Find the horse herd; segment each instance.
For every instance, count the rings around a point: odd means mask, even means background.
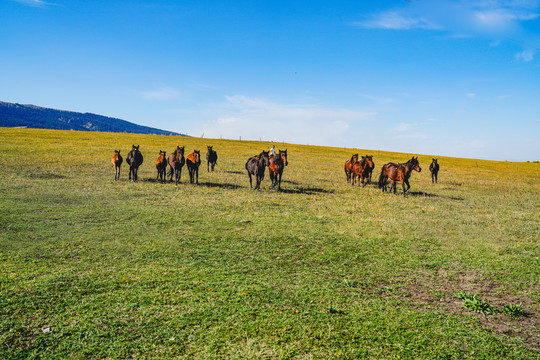
[[[387,191],[387,181],[391,180],[390,191],[396,192],[396,182],[400,181],[402,185],[404,195],[410,188],[409,180],[413,170],[420,172],[421,169],[418,158],[413,157],[405,163],[399,163],[389,162],[382,167],[378,182],[378,186],[383,192]],[[363,156],[358,161],[358,154],[353,154],[351,158],[345,162],[344,168],[346,176],[347,182],[354,185],[358,176],[358,185],[362,184],[364,188],[369,182],[370,184],[372,172],[375,166],[373,160],[373,156],[369,155]],[[438,174],[439,168],[438,159],[433,158],[429,168],[432,178],[432,183],[438,182]]]
[[[156,161],[157,181],[165,182],[168,174],[170,183],[174,180],[176,186],[180,182],[182,169],[183,165],[187,165],[191,183],[199,184],[198,179],[199,167],[201,163],[200,150],[196,150],[184,157],[185,147],[178,146],[167,158],[165,151],[160,150],[159,155]],[[249,158],[245,165],[249,178],[251,187],[253,187],[252,182],[252,175],[256,180],[256,184],[255,189],[260,189],[260,184],[264,177],[266,167],[268,167],[272,186],[277,186],[280,191],[281,182],[284,166],[288,166],[287,154],[287,150],[279,150],[279,153],[270,155],[270,151],[264,151],[260,154]],[[142,154],[139,149],[139,145],[132,145],[132,149],[125,158],[129,166],[129,180],[138,181],[138,168],[142,164],[144,159]],[[206,156],[207,164],[207,172],[214,171],[218,157],[212,146],[207,146],[207,152]],[[120,170],[123,160],[119,150],[114,150],[114,154],[111,160],[115,170],[115,181],[120,179]],[[165,172],[169,164],[169,172]]]
[[[170,183],[174,180],[176,186],[180,182],[182,167],[187,165],[191,183],[199,184],[198,179],[199,167],[201,163],[200,150],[196,150],[184,157],[185,147],[178,146],[167,158],[165,151],[160,150],[156,163],[157,181],[165,182],[168,175]],[[249,178],[251,188],[253,188],[253,176],[255,179],[255,190],[260,189],[260,184],[264,178],[265,170],[268,166],[272,186],[281,189],[281,183],[284,167],[288,165],[287,150],[279,150],[279,152],[271,154],[270,151],[263,151],[258,155],[250,157],[245,165]],[[421,169],[418,158],[413,157],[405,163],[399,163],[389,162],[382,167],[378,182],[378,186],[383,192],[387,191],[387,181],[391,180],[390,191],[396,192],[396,182],[401,182],[404,195],[410,188],[409,180],[414,170],[420,173]],[[353,185],[358,181],[358,185],[364,187],[371,182],[372,172],[375,167],[372,155],[363,156],[359,159],[359,154],[353,154],[351,158],[345,162],[344,168],[347,182]],[[138,168],[143,162],[143,156],[139,149],[139,145],[133,145],[131,150],[126,157],[126,161],[130,167],[129,174],[129,180],[138,181]],[[218,157],[212,146],[207,146],[206,158],[207,162],[207,171],[214,170]],[[111,160],[115,169],[115,181],[120,179],[120,170],[123,160],[119,150],[115,150],[114,154]],[[429,167],[433,183],[437,182],[439,168],[438,159],[433,159]],[[167,164],[170,168],[167,174]]]

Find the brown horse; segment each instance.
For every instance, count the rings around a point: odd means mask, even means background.
[[[260,189],[260,184],[264,178],[265,167],[269,165],[269,151],[262,151],[258,156],[254,156],[249,158],[246,163],[245,167],[248,172],[250,183],[250,187],[253,188],[252,183],[252,175],[254,175],[256,179],[256,185],[254,190]]]
[[[287,153],[287,149],[283,151],[281,149],[278,154],[274,157],[273,155],[269,157],[269,173],[271,182],[273,187],[278,186],[278,190],[280,190],[281,181],[284,167],[288,165]]]
[[[133,181],[137,183],[138,177],[138,170],[139,166],[143,163],[143,156],[141,152],[139,150],[139,145],[135,146],[136,145],[132,145],[132,149],[128,154],[126,158],[126,162],[130,165],[129,180],[131,180],[133,174]]]
[[[439,168],[438,159],[432,158],[432,162],[429,167],[430,173],[431,171],[432,183],[437,183],[438,178],[438,174]]]
[[[161,182],[165,182],[166,176],[167,160],[166,156],[166,152],[161,150],[160,149],[159,156],[156,161],[157,176],[157,180],[160,180]]]
[[[194,182],[196,176],[196,184],[200,184],[198,182],[198,170],[201,163],[200,156],[200,150],[194,150],[194,152],[189,154],[187,157],[187,159],[186,163],[188,168],[190,179],[190,183]]]
[[[350,160],[347,160],[345,163],[344,169],[346,176],[347,182],[349,183],[351,182],[352,170],[353,165],[358,161],[358,154],[353,154]]]
[[[120,154],[120,150],[115,150],[114,149],[115,153],[112,158],[111,161],[114,166],[115,172],[115,181],[119,180],[120,176],[120,168],[123,161],[123,159],[121,155]]]
[[[177,148],[174,152],[169,155],[168,162],[170,167],[169,171],[170,179],[169,181],[172,182],[173,174],[175,177],[175,185],[177,186],[180,181],[181,177],[181,170],[185,163],[184,152],[184,147],[177,146]]]
[[[370,181],[371,174],[373,167],[374,169],[374,164],[371,156],[365,155],[367,156],[362,156],[361,160],[354,163],[351,170],[352,176],[352,185],[354,185],[357,177],[359,177],[358,186],[360,186],[360,182],[364,188]],[[365,178],[366,182],[364,183]]]
[[[214,168],[217,162],[217,158],[218,158],[216,151],[213,150],[213,146],[207,146],[207,152],[206,156],[207,164],[207,170],[209,173],[210,169],[210,165],[212,170],[213,172],[214,170]]]
[[[403,164],[398,164],[390,162],[386,164],[382,167],[381,172],[379,179],[378,186],[383,189],[383,192],[387,190],[386,185],[387,178],[392,181],[391,190],[393,189],[394,195],[396,192],[396,181],[400,181],[402,185],[403,189],[403,195],[410,188],[409,179],[411,175],[413,170],[420,172],[421,168],[417,158],[412,157],[407,163]],[[405,189],[405,184],[407,185],[407,189]]]

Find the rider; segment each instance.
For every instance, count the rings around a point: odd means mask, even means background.
[[[274,156],[274,158],[276,154],[275,149],[275,145],[272,145],[272,146],[269,151],[269,156]]]

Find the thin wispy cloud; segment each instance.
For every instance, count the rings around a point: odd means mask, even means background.
[[[222,137],[234,139],[241,137],[245,139],[257,139],[326,145],[350,141],[351,129],[357,125],[370,120],[377,113],[350,109],[326,107],[313,104],[286,104],[274,102],[263,99],[241,95],[225,96],[225,102],[215,110],[219,114],[215,120],[210,121],[204,125],[204,132],[207,137]]]
[[[155,89],[140,91],[138,91],[139,96],[147,100],[157,100],[159,101],[170,100],[181,97],[181,92],[176,89],[168,87],[163,87]]]
[[[533,60],[534,60],[535,51],[531,50],[525,50],[521,52],[520,52],[515,55],[516,60],[526,62],[530,62]]]
[[[523,26],[525,22],[535,20],[540,17],[540,0],[500,1],[480,0],[476,1],[454,0],[441,0],[439,1],[421,1],[409,2],[390,10],[369,15],[362,20],[351,24],[358,27],[373,29],[382,29],[405,30],[420,29],[436,31],[443,33],[452,38],[484,37],[489,39],[491,46],[499,45],[501,41],[509,38],[518,43],[526,49],[537,45],[531,44],[538,41],[538,36],[529,37],[525,36],[526,32]],[[531,50],[526,50],[516,56],[520,60],[528,62],[533,60],[534,54]]]
[[[50,3],[40,0],[14,0],[14,1],[24,5],[26,5],[34,7],[44,7],[50,5],[55,5],[57,4]]]

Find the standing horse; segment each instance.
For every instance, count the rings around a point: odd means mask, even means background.
[[[347,181],[349,184],[351,181],[352,171],[352,167],[358,160],[358,154],[353,154],[350,160],[346,160],[344,168],[345,172]]]
[[[139,145],[135,146],[136,145],[132,145],[132,149],[128,154],[126,158],[126,162],[130,165],[129,180],[131,180],[133,174],[133,181],[137,183],[138,177],[138,170],[139,166],[143,163],[143,156],[141,152],[139,150]]]
[[[170,154],[168,158],[168,162],[170,167],[169,172],[170,177],[169,181],[172,182],[173,174],[175,177],[175,185],[177,186],[180,181],[181,175],[181,170],[185,163],[184,154],[184,147],[177,146],[177,148],[174,152]]]
[[[120,150],[115,150],[114,149],[115,153],[112,158],[111,161],[114,166],[115,172],[115,181],[119,180],[120,176],[120,168],[123,161],[123,159],[121,155],[120,154]]]
[[[210,164],[211,166],[212,171],[214,171],[214,168],[217,162],[217,158],[218,158],[216,151],[212,150],[213,146],[207,146],[207,152],[206,156],[207,166],[207,170],[209,173],[210,169]]]
[[[431,173],[432,181],[432,183],[437,183],[438,179],[438,174],[439,168],[438,159],[432,158],[432,162],[429,167],[429,169]]]
[[[287,149],[283,151],[281,149],[276,156],[269,156],[269,173],[271,182],[273,187],[278,186],[278,190],[280,190],[280,186],[284,167],[288,165],[287,154]]]
[[[269,151],[263,151],[257,156],[250,157],[247,161],[245,165],[246,170],[247,170],[250,182],[250,187],[253,188],[252,183],[252,175],[254,175],[256,179],[256,183],[255,190],[260,189],[260,184],[264,178],[265,167],[269,165]]]
[[[160,180],[162,183],[165,182],[166,176],[167,160],[166,156],[166,152],[160,150],[159,155],[159,156],[156,161],[157,176],[157,180]]]
[[[379,179],[378,186],[383,189],[383,192],[386,191],[386,182],[388,178],[392,181],[391,190],[393,189],[394,195],[396,192],[396,181],[400,181],[403,188],[403,193],[405,197],[405,191],[409,190],[410,186],[408,179],[409,179],[411,175],[413,170],[420,172],[421,168],[417,158],[412,157],[407,163],[403,164],[398,164],[390,162],[386,164],[382,167],[381,172]],[[405,184],[407,185],[407,189],[405,189]]]
[[[196,184],[200,184],[198,182],[198,170],[201,163],[200,156],[200,150],[194,150],[194,152],[189,154],[187,157],[187,159],[186,163],[188,168],[190,179],[190,183],[194,182],[196,175]]]
[[[363,188],[370,182],[371,172],[374,167],[372,156],[365,155],[367,156],[362,156],[361,160],[356,162],[352,167],[351,171],[352,175],[352,185],[354,185],[356,181],[356,177],[359,177],[358,185],[359,187],[361,182]],[[366,182],[364,183],[365,178]]]

